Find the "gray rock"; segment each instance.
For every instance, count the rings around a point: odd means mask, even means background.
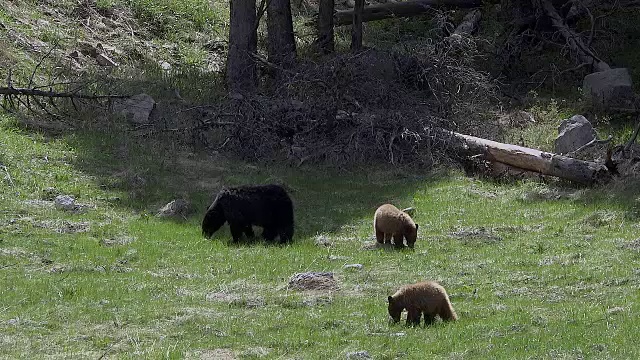
[[[348,264],[343,266],[344,269],[352,269],[359,270],[363,269],[364,266],[361,264]]]
[[[183,199],[177,199],[170,202],[160,209],[156,215],[158,217],[165,218],[169,217],[173,217],[186,218],[190,211],[191,206],[189,202]]]
[[[353,352],[347,353],[346,358],[350,360],[369,359],[373,359],[367,351],[356,351],[358,352]]]
[[[135,124],[148,124],[150,121],[150,116],[156,104],[155,100],[149,95],[143,93],[141,94],[135,95],[127,99],[114,102],[114,111],[119,113],[124,116],[130,121]]]
[[[588,100],[595,106],[604,108],[617,107],[628,107],[633,103],[634,95],[631,77],[627,68],[618,68],[594,73],[586,75],[583,81],[583,91]]]
[[[71,211],[75,211],[79,209],[79,206],[75,203],[75,199],[71,196],[67,195],[59,195],[55,197],[54,202],[55,208],[59,210]]]
[[[583,115],[575,115],[570,118],[563,121],[557,130],[559,134],[555,141],[555,152],[559,154],[566,154],[575,150],[596,138],[597,134],[589,121]]]

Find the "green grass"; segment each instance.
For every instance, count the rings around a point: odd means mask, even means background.
[[[639,195],[630,185],[625,193],[554,186],[535,183],[503,184],[475,180],[450,171],[420,174],[380,169],[340,172],[336,170],[282,167],[271,164],[253,164],[174,151],[152,141],[135,138],[114,128],[102,133],[82,129],[71,135],[53,138],[23,131],[5,115],[0,123],[0,160],[10,174],[0,173],[0,299],[0,358],[97,358],[104,354],[117,358],[196,358],[231,352],[240,358],[344,358],[346,353],[365,349],[375,359],[474,358],[638,358],[640,351],[633,343],[640,328],[637,299],[640,274],[638,249],[627,246],[637,238]],[[201,237],[199,224],[205,208],[220,184],[262,183],[280,180],[289,186],[296,206],[296,242],[284,247],[255,244],[230,245],[227,226],[210,240]],[[386,297],[401,285],[425,279],[438,279],[448,290],[460,321],[416,329],[387,323]],[[415,219],[421,226],[415,251],[364,250],[363,245],[373,243],[371,218],[376,207],[386,201],[417,208]],[[333,271],[340,284],[339,291],[306,293],[286,289],[289,276],[301,271]],[[161,220],[152,215],[158,207],[178,196],[190,199],[196,212],[184,221]],[[68,214],[46,204],[49,186],[76,197],[79,203],[91,205],[84,214]],[[316,235],[327,236],[334,245],[327,248],[314,245]],[[363,270],[343,269],[349,263],[362,263]]]

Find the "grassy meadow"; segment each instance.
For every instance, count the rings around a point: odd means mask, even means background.
[[[237,161],[220,154],[195,153],[170,141],[135,135],[121,119],[84,118],[56,119],[29,127],[29,115],[0,113],[0,359],[344,359],[365,351],[375,359],[639,359],[640,347],[635,342],[640,330],[640,183],[616,181],[603,187],[582,188],[549,179],[510,182],[468,177],[460,170],[440,168],[430,171],[404,170],[381,164],[378,168],[340,169]],[[63,1],[0,0],[0,80],[13,76],[14,85],[43,84],[67,72],[54,70],[68,65],[68,54],[84,42],[114,46],[110,54],[122,65],[116,69],[97,69],[87,59],[77,71],[90,80],[87,92],[146,92],[163,102],[179,88],[182,97],[196,104],[212,103],[225,94],[221,74],[226,45],[228,1],[127,0]],[[296,226],[293,243],[281,247],[260,242],[233,244],[226,224],[211,240],[201,237],[200,222],[208,205],[222,185],[286,183],[295,206]],[[402,285],[429,279],[439,281],[447,290],[460,320],[415,328],[389,323],[386,298]],[[389,202],[401,208],[413,207],[420,230],[414,251],[373,249],[373,213],[379,205]],[[538,122],[506,139],[549,150],[560,120],[577,112],[565,102],[546,101],[542,95],[531,110]],[[413,31],[421,37],[428,24],[416,17],[367,25],[371,42],[399,42],[399,31]],[[340,288],[329,291],[297,291],[286,287],[292,275],[306,271],[333,272]],[[154,215],[163,205],[177,198],[188,199],[194,211],[184,219],[163,219]],[[627,139],[634,126],[600,122],[602,139],[612,130],[618,144]],[[56,209],[52,201],[58,193],[74,196],[83,209],[75,213]],[[308,29],[298,32],[298,44],[310,43],[315,35]],[[347,45],[348,29],[337,31],[338,45]],[[160,61],[170,62],[172,72],[159,69]],[[622,44],[609,40],[612,51]],[[638,58],[628,54],[629,65]],[[361,269],[344,266],[361,263]]]
[[[0,358],[155,358],[231,359],[235,358],[336,359],[364,350],[374,359],[474,358],[599,358],[632,359],[640,356],[634,337],[640,332],[638,296],[640,279],[638,229],[639,194],[618,189],[580,189],[542,182],[500,183],[470,178],[452,170],[419,174],[381,168],[355,171],[281,167],[271,164],[250,164],[217,157],[170,151],[155,143],[134,138],[114,128],[108,135],[89,131],[53,138],[22,130],[6,115],[0,121],[0,162],[7,168],[0,176]],[[222,185],[275,182],[289,186],[296,210],[296,233],[291,246],[273,246],[262,243],[232,245],[227,225],[210,240],[201,237],[199,223],[211,198]],[[437,279],[447,288],[460,321],[417,328],[389,324],[385,298],[401,285],[427,279]],[[369,250],[373,242],[372,215],[377,206],[386,202],[417,209],[414,218],[421,226],[415,251]],[[288,278],[303,271],[332,271],[339,283],[339,290],[307,292],[287,289]],[[177,222],[154,217],[156,209],[178,196],[193,202],[194,214]],[[86,209],[78,214],[55,209],[50,200],[57,193],[73,195]],[[318,238],[330,241],[330,246],[316,245]],[[343,268],[358,263],[363,269]]]

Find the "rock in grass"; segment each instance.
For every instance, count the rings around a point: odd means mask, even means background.
[[[185,218],[189,213],[191,208],[190,204],[187,200],[181,199],[177,199],[168,203],[157,212],[156,217],[167,218]]]
[[[79,209],[79,206],[75,203],[75,199],[71,196],[67,195],[59,195],[55,197],[54,202],[56,209],[60,210],[69,211],[75,211]]]
[[[346,358],[349,360],[372,359],[372,358],[367,351],[356,351],[358,352],[353,352],[347,353]]]
[[[344,269],[350,269],[359,270],[363,269],[364,266],[361,264],[348,264],[343,266]]]

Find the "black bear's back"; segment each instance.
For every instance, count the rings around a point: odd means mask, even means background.
[[[226,219],[230,222],[242,222],[264,227],[267,226],[279,226],[293,224],[293,205],[291,200],[285,189],[281,186],[277,185],[258,185],[254,186],[242,186],[224,189],[219,194],[217,200],[222,207]]]

